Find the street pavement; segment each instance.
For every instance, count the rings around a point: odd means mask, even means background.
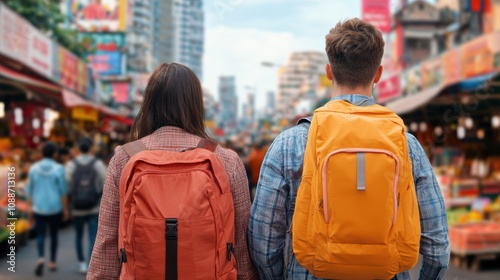
[[[45,268],[43,277],[34,277],[34,270],[37,259],[36,243],[34,239],[29,240],[26,246],[19,248],[16,253],[16,272],[11,272],[7,270],[9,266],[5,256],[0,256],[0,280],[36,280],[40,279],[61,280],[82,280],[86,277],[76,272],[76,265],[77,261],[74,246],[74,230],[71,225],[66,228],[61,230],[59,238],[58,265],[58,270],[52,273]],[[483,271],[476,273],[451,266],[445,277],[446,280],[500,280],[500,261],[485,264]],[[420,263],[411,271],[411,279],[418,279],[418,275]],[[48,250],[48,240],[46,240],[46,253]],[[84,248],[87,248],[86,244],[84,243]],[[85,242],[87,238],[83,238]]]
[[[16,254],[16,271],[11,273],[8,269],[7,258],[4,256],[0,256],[0,280],[25,280],[38,279],[61,280],[81,280],[85,279],[85,276],[76,272],[77,264],[77,259],[75,249],[74,240],[75,236],[73,227],[70,225],[59,232],[59,247],[57,255],[58,270],[54,272],[49,271],[47,268],[49,253],[49,245],[50,241],[46,239],[45,249],[46,261],[43,276],[41,277],[35,277],[34,272],[38,257],[36,246],[36,239],[30,239],[25,246],[17,249]],[[87,236],[85,235],[83,248],[88,248],[85,242],[88,240]]]

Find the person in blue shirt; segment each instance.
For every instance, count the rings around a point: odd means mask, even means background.
[[[301,181],[304,156],[310,122],[302,121],[296,126],[284,131],[274,140],[265,157],[261,170],[254,202],[251,209],[248,234],[250,253],[253,261],[262,279],[316,279],[296,261],[293,252],[290,228],[295,206],[297,191]],[[337,24],[326,37],[326,50],[330,63],[326,65],[326,75],[332,82],[332,100],[345,100],[359,106],[369,106],[375,103],[372,96],[373,87],[380,79],[383,70],[381,63],[385,44],[380,31],[370,24],[358,19],[351,19]],[[423,259],[419,279],[443,279],[448,267],[450,253],[446,212],[442,195],[427,155],[415,137],[407,133],[407,141],[412,164],[412,171],[415,184],[420,215],[421,231],[420,253]],[[410,279],[408,271],[395,275],[395,279]]]
[[[57,145],[52,142],[46,142],[42,147],[42,151],[43,159],[33,164],[28,175],[28,182],[26,186],[26,191],[28,199],[28,203],[31,207],[31,213],[35,221],[35,228],[37,235],[37,246],[39,258],[35,271],[35,275],[39,276],[43,275],[44,259],[45,236],[47,225],[50,230],[50,237],[51,241],[50,248],[50,259],[49,268],[52,272],[56,270],[56,256],[58,244],[58,229],[62,219],[67,220],[69,216],[67,197],[67,187],[64,167],[53,159],[57,150]]]

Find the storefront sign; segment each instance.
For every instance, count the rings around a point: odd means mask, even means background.
[[[493,67],[493,55],[489,46],[489,41],[487,36],[482,36],[474,40],[465,44],[461,47],[462,77],[467,78],[490,73]]]
[[[109,32],[124,31],[126,27],[127,0],[102,0],[98,1],[78,0],[71,0],[67,2],[70,5],[68,10],[73,17],[73,20],[77,29],[84,32]]]
[[[29,23],[21,17],[2,4],[0,6],[0,53],[6,56],[17,60],[21,62],[25,62],[29,56],[29,40],[31,31],[31,27]]]
[[[121,52],[125,52],[124,46],[125,44],[125,38],[124,33],[78,33],[79,40],[83,45],[86,49],[91,50],[111,52],[115,52],[117,51]]]
[[[457,83],[461,78],[462,73],[461,71],[460,50],[457,48],[451,50],[447,52],[443,55],[444,65],[444,84],[448,86]]]
[[[82,61],[79,60],[77,66],[78,64],[78,75],[77,88],[77,92],[82,93],[80,94],[86,95],[87,91],[88,77],[88,73],[87,64]]]
[[[120,75],[122,72],[122,61],[123,55],[119,52],[112,52],[98,51],[94,54],[88,56],[88,58],[93,70],[95,71],[97,75]]]
[[[129,81],[101,81],[100,99],[104,104],[110,107],[115,107],[116,108],[118,104],[127,104],[131,102],[130,93],[131,88]]]
[[[121,104],[126,104],[130,102],[130,83],[128,82],[114,82],[112,83],[113,93],[114,99],[116,103]]]
[[[422,63],[422,85],[423,89],[425,89],[443,84],[443,57],[440,56],[436,58],[428,60]]]
[[[389,33],[391,29],[391,16],[390,11],[389,0],[362,0],[362,19],[371,23],[379,29],[384,33]]]
[[[379,103],[383,103],[391,99],[401,96],[402,92],[400,86],[400,77],[399,73],[380,81],[377,86],[377,102]]]
[[[52,51],[51,40],[44,34],[30,24],[20,16],[2,4],[0,7],[0,53],[25,64],[43,76],[50,78],[52,77]]]
[[[78,61],[77,57],[70,52],[63,48],[59,46],[59,58],[60,80],[60,84],[71,90],[77,91],[78,76]]]
[[[32,28],[31,30],[29,44],[29,57],[27,63],[31,68],[35,70],[39,73],[47,77],[52,77],[52,42],[47,36],[36,29]]]
[[[93,108],[83,107],[76,107],[71,110],[71,112],[72,118],[76,120],[90,121],[94,122],[98,122],[99,118],[98,112],[97,110]]]

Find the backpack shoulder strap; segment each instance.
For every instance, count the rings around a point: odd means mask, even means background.
[[[297,125],[299,125],[303,123],[306,123],[310,125],[312,122],[312,120],[313,116],[309,116],[309,117],[302,118],[297,121]]]
[[[215,152],[216,148],[218,144],[213,140],[204,138],[202,138],[198,144],[196,148],[203,148],[208,150],[212,152]]]
[[[125,144],[123,147],[125,151],[129,156],[130,158],[142,151],[147,150],[147,148],[144,144],[139,138],[138,140]]]

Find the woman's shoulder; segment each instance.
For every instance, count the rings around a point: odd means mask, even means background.
[[[241,160],[237,153],[234,151],[230,149],[224,147],[219,144],[216,149],[215,152],[215,153],[223,162],[228,163],[236,164],[239,162],[241,162]]]

